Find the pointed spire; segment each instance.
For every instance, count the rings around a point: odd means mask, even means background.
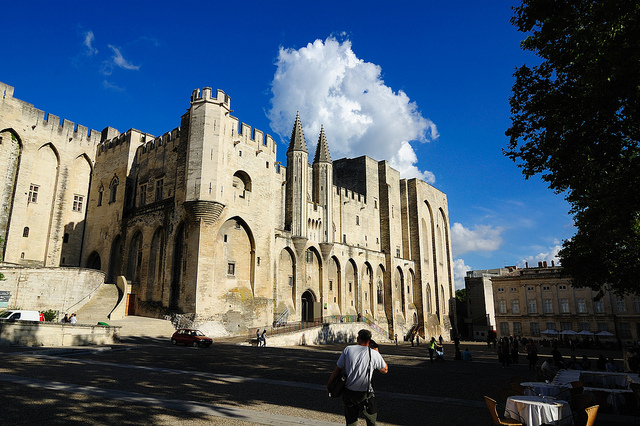
[[[314,159],[314,164],[322,162],[325,163],[332,163],[331,159],[328,144],[325,135],[324,130],[322,125],[321,129],[318,142]]]
[[[294,126],[291,135],[289,147],[287,152],[294,151],[302,151],[308,153],[307,145],[306,144],[302,127],[299,115],[299,112],[297,112]]]

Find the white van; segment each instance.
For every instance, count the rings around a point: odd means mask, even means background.
[[[38,311],[24,310],[6,310],[0,314],[0,319],[12,320],[33,321],[44,321],[44,315]]]

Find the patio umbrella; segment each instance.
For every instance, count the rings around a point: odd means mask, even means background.
[[[578,333],[572,330],[564,330],[559,333],[559,334],[564,335],[574,335],[578,334]]]
[[[542,331],[541,334],[549,334],[553,335],[554,334],[558,334],[557,331],[549,329]]]
[[[610,332],[606,331],[602,331],[598,333],[597,332],[596,336],[605,337],[609,337],[614,336],[614,334]]]
[[[588,336],[594,335],[594,333],[587,330],[583,330],[576,334]]]

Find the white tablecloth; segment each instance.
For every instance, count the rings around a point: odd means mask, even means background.
[[[514,413],[518,414],[527,426],[539,426],[545,423],[554,423],[563,419],[567,419],[569,425],[570,423],[571,410],[569,404],[565,401],[557,400],[535,396],[528,396],[513,396],[508,398],[505,405],[506,410],[505,415],[506,418],[517,418]]]
[[[540,382],[524,382],[520,384],[528,389],[525,390],[525,395],[540,396],[549,396],[554,397],[563,392],[568,391],[569,386],[565,385],[560,385],[552,383]]]

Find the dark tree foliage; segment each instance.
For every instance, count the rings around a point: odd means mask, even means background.
[[[455,296],[458,301],[462,302],[466,302],[466,289],[459,289],[455,291]]]
[[[640,293],[640,3],[630,0],[524,0],[521,6],[515,8],[511,23],[529,36],[522,42],[523,49],[534,52],[540,59],[539,65],[518,67],[510,101],[512,125],[505,134],[511,139],[504,154],[516,162],[526,178],[539,174],[554,192],[565,194],[571,208],[577,230],[576,236],[564,242],[559,255],[566,274],[572,277],[574,286],[601,289],[609,287],[617,294]]]

